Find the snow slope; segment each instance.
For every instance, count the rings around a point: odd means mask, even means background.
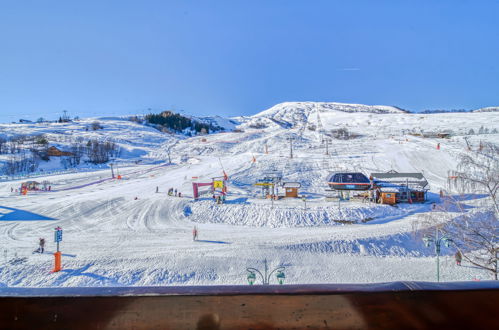
[[[112,180],[108,169],[53,175],[36,179],[50,181],[53,192],[31,192],[25,197],[11,192],[10,187],[19,187],[21,180],[0,181],[0,286],[99,286],[224,284],[245,284],[247,267],[262,267],[266,257],[273,266],[286,265],[286,283],[371,282],[402,280],[435,280],[433,249],[424,247],[415,229],[425,228],[424,220],[431,215],[445,222],[457,214],[432,211],[431,203],[394,207],[358,202],[339,202],[327,200],[326,177],[332,171],[353,169],[366,173],[393,170],[423,172],[429,182],[431,202],[440,203],[438,191],[446,188],[448,171],[455,168],[457,158],[466,151],[466,136],[474,149],[482,141],[499,142],[499,134],[465,135],[472,129],[499,127],[499,117],[493,112],[429,114],[409,114],[392,107],[377,107],[358,112],[342,111],[346,106],[306,102],[280,105],[251,117],[241,117],[238,131],[189,138],[165,134],[149,127],[113,118],[99,119],[105,130],[87,131],[83,128],[95,119],[65,124],[6,124],[0,126],[4,134],[42,132],[56,136],[97,136],[115,139],[126,152],[120,160],[122,180]],[[300,182],[307,201],[288,199],[273,202],[259,198],[261,190],[253,184],[267,172],[280,172],[286,181]],[[192,179],[204,182],[222,174],[224,169],[230,177],[227,204],[215,205],[208,196],[192,201]],[[466,264],[462,267],[454,266],[451,249],[443,249],[441,274],[444,281],[486,279],[490,275]],[[50,274],[55,244],[50,240],[55,226],[64,228],[63,255],[63,271]],[[345,128],[359,136],[350,140],[331,139],[326,156],[322,135],[336,128]],[[422,138],[418,133],[451,130],[455,133],[450,139]],[[33,254],[39,237],[47,238],[46,254]],[[464,202],[471,207],[478,207],[481,196],[477,195]],[[251,120],[266,120],[266,128],[251,128]],[[177,188],[184,197],[166,196],[169,187]],[[199,230],[199,240],[194,242],[190,233],[195,225]],[[293,159],[289,157],[289,137],[293,138]],[[317,112],[324,129],[318,129]],[[168,152],[173,164],[167,164]]]

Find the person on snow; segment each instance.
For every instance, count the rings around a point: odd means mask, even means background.
[[[156,193],[160,192],[159,191],[159,187],[157,185],[156,189]]]
[[[195,225],[192,232],[193,236],[193,241],[196,241],[198,236],[198,231],[196,226]]]
[[[178,196],[177,191],[177,189],[174,190],[175,197],[177,197]]]
[[[181,197],[181,192],[178,192],[178,197]]]
[[[39,238],[39,247],[38,252],[40,253],[44,253],[45,239],[43,238]]]
[[[456,265],[457,264],[459,266],[461,266],[462,256],[461,252],[458,250],[455,254]]]

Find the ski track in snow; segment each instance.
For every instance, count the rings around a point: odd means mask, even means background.
[[[95,119],[70,124],[0,124],[0,132],[11,134],[30,131],[51,134],[78,134],[86,138],[105,136],[117,142],[127,156],[119,170],[124,180],[109,180],[110,169],[52,175],[34,179],[38,181],[49,180],[53,188],[51,192],[30,193],[26,196],[11,194],[10,187],[17,187],[22,180],[0,182],[0,239],[0,286],[103,286],[245,284],[247,266],[263,268],[263,259],[267,257],[272,267],[286,265],[286,283],[377,282],[406,280],[433,281],[435,276],[435,260],[432,248],[425,248],[415,230],[430,213],[446,222],[449,218],[431,210],[431,202],[439,203],[438,191],[446,186],[448,171],[454,169],[457,157],[465,151],[465,141],[461,135],[444,140],[418,137],[401,133],[402,129],[422,128],[426,131],[461,130],[478,130],[480,126],[499,127],[499,119],[496,113],[406,114],[393,107],[371,107],[318,103],[285,103],[251,117],[240,117],[242,133],[230,132],[187,138],[164,134],[152,128],[117,119],[100,119],[105,130],[93,132],[81,129]],[[395,170],[403,172],[422,171],[430,184],[430,202],[426,204],[402,205],[394,207],[352,201],[339,204],[324,199],[325,179],[330,172],[351,169],[368,172]],[[273,208],[270,201],[259,198],[260,190],[252,185],[268,171],[279,171],[286,180],[302,183],[301,193],[307,195],[307,210],[301,199],[275,201]],[[196,176],[203,182],[222,175],[219,159],[230,177],[228,201],[223,205],[214,204],[209,196],[193,202],[191,178]],[[453,250],[444,248],[441,263],[442,281],[489,279],[488,274],[464,263],[461,268],[453,264]],[[346,141],[332,139],[327,156],[319,132],[310,130],[310,125],[317,125],[317,110],[325,129],[344,128],[359,134],[359,138]],[[55,226],[63,227],[63,271],[51,274],[55,244],[51,240]],[[475,147],[480,140],[498,142],[498,133],[468,137]],[[34,254],[39,236],[47,238],[46,254]],[[180,198],[165,195],[169,187],[180,189],[184,197]],[[289,135],[294,137],[294,158],[289,160]],[[193,242],[191,232],[195,225],[199,230],[199,241]],[[268,126],[263,129],[250,128],[257,121]],[[25,220],[12,220],[14,212],[22,214]],[[478,198],[463,202],[476,208]],[[165,166],[170,148],[173,165]],[[441,143],[441,150],[436,150],[436,143]],[[266,143],[270,154],[264,153]]]

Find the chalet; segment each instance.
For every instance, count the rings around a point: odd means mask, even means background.
[[[376,189],[377,200],[384,203],[383,201],[387,201],[386,204],[392,204],[393,200],[392,194],[395,194],[395,203],[404,202],[425,202],[427,198],[428,184],[422,173],[399,173],[393,170],[386,173],[372,173],[371,176],[374,188]],[[386,197],[383,199],[383,193]],[[386,196],[390,193],[390,197]]]
[[[301,186],[302,185],[298,182],[284,182],[282,185],[282,186],[285,191],[285,197],[298,198],[298,190]]]
[[[50,156],[60,157],[63,156],[72,156],[73,154],[74,153],[62,151],[57,148],[58,147],[52,146],[48,148],[47,155]]]
[[[400,192],[396,189],[392,188],[380,188],[376,191],[380,193],[379,194],[378,201],[382,204],[393,205],[397,203],[396,197],[398,192]]]

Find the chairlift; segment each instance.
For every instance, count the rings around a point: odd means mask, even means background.
[[[337,172],[331,174],[328,179],[328,184],[332,189],[339,190],[368,190],[371,185],[370,180],[363,174],[359,172]]]

